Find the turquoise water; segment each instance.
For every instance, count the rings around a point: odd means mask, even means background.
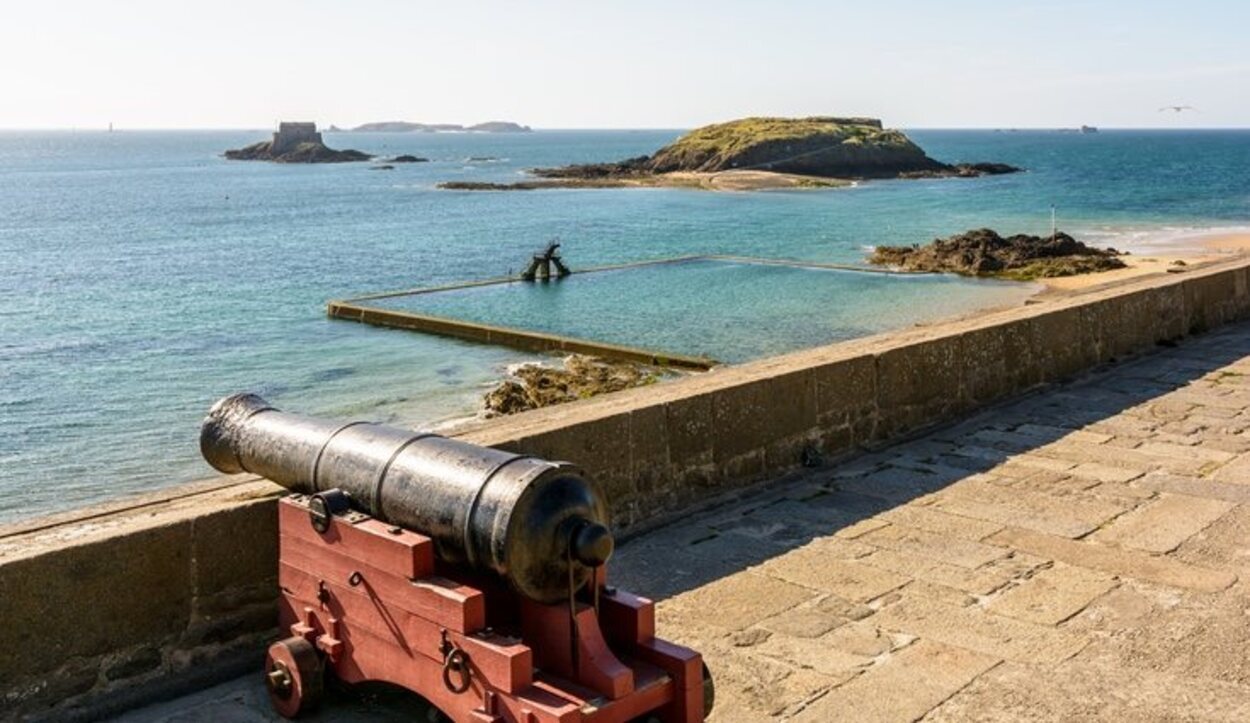
[[[739,362],[905,327],[931,319],[961,315],[992,306],[1021,303],[1037,289],[1031,284],[972,280],[946,275],[894,275],[701,259],[575,275],[545,283],[515,283],[475,287],[369,301],[364,304],[687,355],[708,357],[723,362]]]
[[[386,154],[414,153],[434,161],[371,172],[366,165],[302,166],[225,162],[219,152],[266,137],[264,131],[237,132],[0,132],[0,491],[0,519],[11,519],[211,474],[195,449],[199,419],[214,398],[250,388],[291,409],[428,426],[472,412],[485,386],[508,364],[531,358],[524,353],[326,320],[324,300],[374,291],[497,276],[520,266],[531,251],[558,235],[573,266],[585,266],[695,253],[721,253],[857,263],[873,243],[913,243],[978,226],[1039,233],[1049,229],[1049,204],[1057,204],[1062,227],[1098,241],[1142,250],[1187,229],[1250,226],[1250,132],[1107,132],[1087,136],[1043,132],[913,131],[913,138],[942,161],[993,160],[1025,166],[1029,173],[985,179],[875,182],[833,191],[720,194],[674,189],[564,190],[499,193],[443,192],[432,188],[439,179],[512,180],[524,167],[621,158],[648,153],[679,134],[675,131],[552,131],[521,135],[326,135],[330,145]],[[994,304],[1020,293],[1013,289],[940,278],[886,293],[864,293],[849,275],[827,274],[792,297],[782,287],[739,300],[712,272],[680,285],[680,302],[650,305],[625,283],[619,305],[659,329],[689,318],[706,291],[724,316],[741,315],[741,322],[716,322],[715,339],[690,344],[732,351],[737,337],[744,357],[793,344],[796,336],[758,337],[762,319],[777,321],[773,328],[822,327],[840,337],[874,329],[881,320],[911,321],[956,306]],[[469,164],[470,156],[501,160]]]

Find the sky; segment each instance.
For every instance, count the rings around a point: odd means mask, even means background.
[[[748,115],[868,115],[897,127],[1250,127],[1250,0],[1104,0],[1033,2],[1022,0],[692,1],[426,0],[280,1],[0,0],[0,128],[230,128],[264,128],[286,119],[347,126],[378,120],[466,123],[507,119],[540,128],[685,128]],[[1163,105],[1192,105],[1198,112],[1158,112]]]

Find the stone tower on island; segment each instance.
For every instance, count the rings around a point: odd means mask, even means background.
[[[287,163],[329,163],[363,161],[369,160],[372,155],[355,150],[338,150],[326,148],[314,122],[281,122],[277,132],[273,133],[271,141],[263,141],[238,149],[224,151],[224,157],[230,160],[260,160]]]
[[[293,150],[300,144],[305,143],[313,143],[322,146],[322,135],[317,131],[315,122],[280,122],[278,131],[273,133],[270,152],[277,156]]]

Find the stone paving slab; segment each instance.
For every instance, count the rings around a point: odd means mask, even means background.
[[[971,652],[965,649],[925,640],[917,642],[895,655],[889,664],[875,666],[850,682],[832,690],[793,717],[794,721],[823,722],[838,720],[875,721],[917,720],[1000,662],[995,657]]]
[[[1088,537],[1092,541],[1136,549],[1154,553],[1165,553],[1173,550],[1231,510],[1235,505],[1229,502],[1179,494],[1161,494],[1158,498],[1123,516]]]
[[[1231,586],[1238,579],[1234,573],[1194,566],[1169,558],[1131,550],[1123,550],[1095,543],[1075,541],[1019,529],[1008,529],[995,535],[992,540],[1039,556],[1113,574],[1200,592],[1217,592]]]
[[[986,604],[985,608],[993,613],[1032,623],[1054,626],[1070,618],[1084,609],[1092,602],[1115,587],[1117,583],[1114,578],[1106,574],[1060,563],[1040,572],[1005,591]]]
[[[963,723],[967,721],[1201,721],[1234,723],[1250,720],[1250,688],[1222,682],[1161,674],[1124,667],[1077,665],[1049,668],[1013,663],[1005,663],[979,677],[970,685],[924,716],[925,723]]]
[[[796,719],[801,721],[1250,720],[1250,390],[1250,326],[1243,323],[988,411],[930,435],[773,484],[755,495],[641,536],[621,546],[611,568],[615,585],[658,599],[658,634],[702,651],[717,682],[716,722]],[[131,716],[126,721],[268,721],[255,678]],[[354,701],[331,710],[325,720],[384,720],[414,703]]]

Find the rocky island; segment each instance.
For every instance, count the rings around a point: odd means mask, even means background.
[[[972,276],[986,276],[1016,280],[1029,280],[1067,276],[1124,268],[1126,264],[1115,249],[1101,249],[1089,246],[1062,232],[1043,237],[1021,234],[1005,237],[988,228],[973,230],[944,239],[936,239],[925,246],[878,246],[868,259],[870,263],[909,271],[946,272]]]
[[[508,184],[453,182],[439,184],[441,188],[469,190],[527,189],[565,187],[678,186],[734,190],[844,186],[856,179],[966,177],[1016,172],[1021,169],[998,163],[947,164],[931,158],[901,131],[884,128],[879,119],[854,117],[763,118],[755,117],[711,125],[694,130],[653,154],[615,162],[532,169],[537,179]]]
[[[259,160],[283,163],[332,163],[366,161],[374,157],[361,151],[329,149],[324,143],[313,122],[282,122],[270,141],[264,141],[238,149],[225,151],[224,157],[231,160]]]
[[[437,123],[433,124],[403,121],[383,121],[366,123],[349,130],[349,132],[467,132],[502,133],[531,132],[532,128],[514,122],[506,121],[490,121],[467,126],[457,124]]]

